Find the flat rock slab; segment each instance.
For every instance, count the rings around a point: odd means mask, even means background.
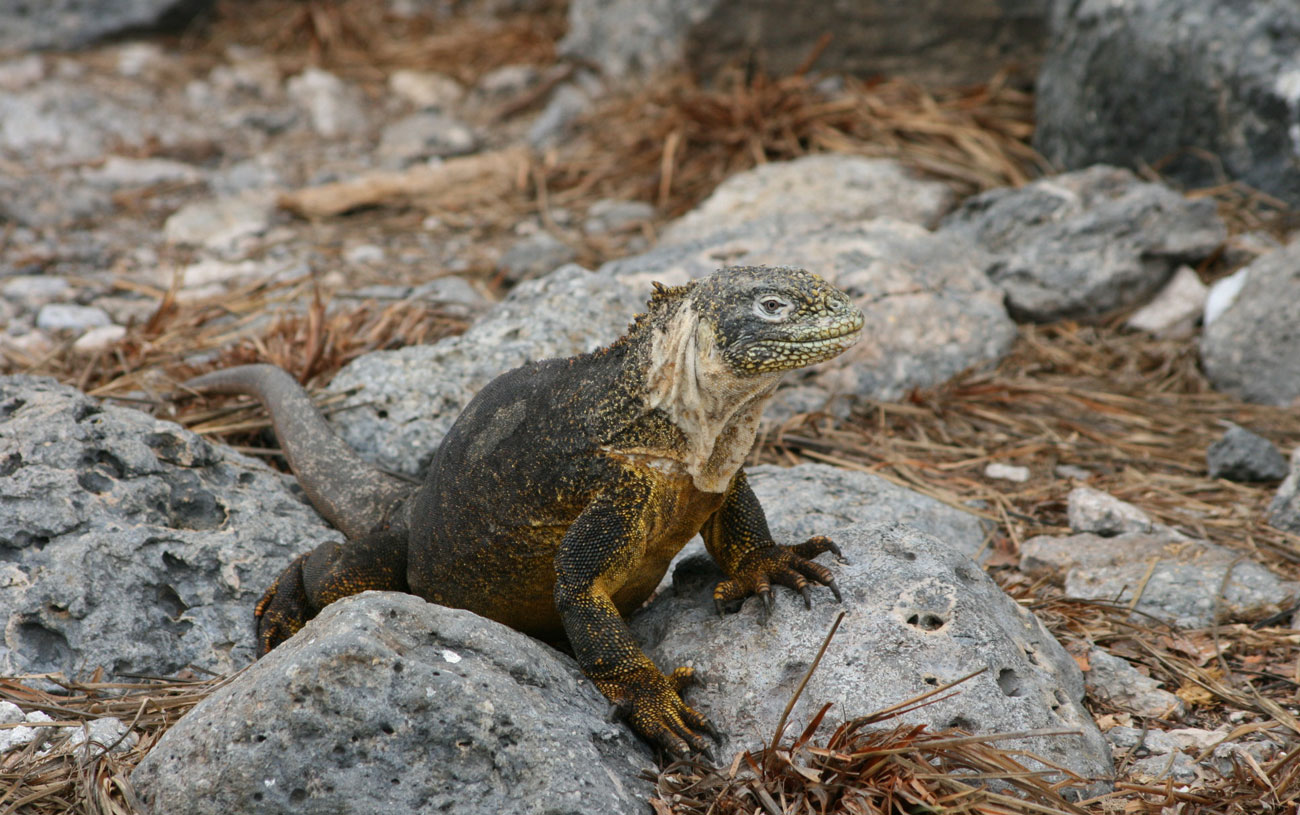
[[[939,237],[968,239],[988,254],[982,270],[1005,291],[1011,314],[1026,320],[1047,321],[1065,318],[1098,318],[1112,311],[1141,304],[1164,285],[1181,263],[1198,263],[1226,239],[1226,229],[1209,198],[1191,202],[1163,185],[1143,182],[1127,170],[1098,166],[1037,181],[1020,188],[999,188],[970,198],[943,222]]]
[[[1075,597],[1129,602],[1140,587],[1142,593],[1135,610],[1183,627],[1199,627],[1228,622],[1253,622],[1284,611],[1300,593],[1300,584],[1279,578],[1257,562],[1241,558],[1239,553],[1212,543],[1191,539],[1163,527],[1149,532],[1129,532],[1107,538],[1090,532],[1062,537],[1038,536],[1022,543],[1020,569],[1030,575],[1063,577],[1066,594]]]
[[[633,618],[631,626],[660,668],[693,665],[708,682],[687,695],[730,739],[727,750],[758,747],[770,740],[785,705],[800,682],[839,611],[849,612],[790,718],[790,730],[797,734],[823,704],[834,703],[825,726],[890,706],[981,669],[985,672],[961,685],[959,695],[906,714],[904,721],[985,733],[1047,728],[1075,730],[1079,735],[1028,738],[1014,743],[1091,779],[1106,778],[1111,774],[1110,751],[1081,702],[1085,686],[1078,666],[1031,613],[1006,596],[976,564],[943,541],[899,524],[863,524],[837,530],[836,539],[850,563],[822,557],[836,573],[845,601],[837,605],[826,589],[814,590],[812,610],[805,610],[795,593],[778,587],[773,618],[763,621],[759,603],[751,599],[737,613],[718,618],[710,594],[720,575],[708,560],[695,559],[679,567],[676,577],[677,597],[666,593]]]
[[[50,379],[0,376],[0,620],[5,635],[0,645],[0,675],[56,673],[83,678],[101,666],[111,674],[168,675],[189,665],[225,674],[252,662],[254,638],[252,608],[262,592],[296,554],[341,536],[301,499],[289,479],[254,460],[208,442],[173,423],[96,400]]]
[[[1233,394],[1248,401],[1282,406],[1300,404],[1300,332],[1295,329],[1300,323],[1300,241],[1266,254],[1240,272],[1245,281],[1229,306],[1204,328],[1200,346],[1200,355],[1207,377],[1216,389]]]
[[[133,773],[132,780],[150,813],[344,815],[351,813],[506,813],[560,815],[598,812],[645,813],[650,786],[638,774],[654,766],[649,750],[622,725],[605,721],[606,702],[571,659],[524,635],[470,613],[430,604],[409,594],[368,592],[332,603],[300,632],[199,704],[166,733]]]

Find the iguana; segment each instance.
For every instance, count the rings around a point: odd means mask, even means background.
[[[655,294],[621,339],[591,354],[534,362],[493,379],[468,405],[444,438],[421,485],[410,484],[367,463],[334,433],[302,389],[285,371],[270,365],[243,366],[202,375],[185,384],[196,391],[252,394],[266,405],[285,456],[310,500],[347,537],[344,544],[327,543],[293,561],[255,606],[261,654],[288,638],[331,601],[369,589],[407,591],[435,603],[466,609],[547,641],[568,641],[582,669],[646,740],[677,754],[708,748],[701,732],[717,735],[706,718],[683,702],[680,691],[694,678],[689,667],[664,675],[638,646],[622,617],[640,606],[660,582],[672,557],[698,532],[726,577],[713,592],[718,611],[754,592],[770,611],[772,582],[800,591],[809,606],[809,583],[823,584],[841,598],[831,571],[811,559],[837,547],[823,536],[792,546],[776,545],[741,465],[752,447],[761,414],[784,372],[835,357],[857,341],[865,318],[847,296],[810,272],[795,268],[731,267],[677,288],[655,284]]]

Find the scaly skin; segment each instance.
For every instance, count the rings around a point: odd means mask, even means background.
[[[759,418],[783,372],[832,358],[856,342],[864,319],[846,296],[809,272],[789,268],[733,267],[682,287],[657,287],[646,313],[638,316],[622,339],[590,355],[532,363],[493,380],[472,400],[442,442],[423,484],[414,488],[381,473],[340,442],[291,377],[272,366],[248,366],[215,372],[186,383],[192,390],[252,393],[266,404],[286,456],[313,503],[348,536],[345,545],[326,544],[292,562],[256,606],[262,653],[290,637],[329,602],[368,589],[407,591],[439,604],[464,608],[548,641],[568,641],[582,669],[646,740],[676,754],[708,748],[702,734],[715,732],[706,718],[683,702],[681,692],[694,675],[682,667],[665,676],[642,652],[622,618],[643,603],[662,579],[671,558],[698,532],[726,576],[713,594],[719,609],[756,593],[770,610],[774,582],[809,596],[809,585],[823,584],[840,596],[830,571],[811,559],[836,547],[825,537],[790,546],[776,544],[740,465],[752,446]]]

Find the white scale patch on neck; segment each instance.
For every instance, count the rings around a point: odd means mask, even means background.
[[[763,409],[769,401],[781,377],[781,372],[738,377],[730,368],[717,350],[713,330],[702,323],[689,303],[682,305],[665,330],[653,333],[647,382],[646,409],[661,409],[681,431],[687,440],[687,452],[684,464],[696,488],[704,492],[723,493],[752,448]]]

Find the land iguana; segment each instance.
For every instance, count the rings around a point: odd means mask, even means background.
[[[542,639],[569,643],[583,671],[646,740],[677,754],[708,749],[701,732],[717,736],[706,717],[684,703],[680,691],[694,679],[689,667],[664,675],[638,646],[623,619],[656,589],[672,557],[698,532],[726,577],[713,592],[718,611],[755,593],[770,612],[773,582],[797,590],[810,607],[810,584],[826,585],[840,599],[831,571],[811,559],[839,549],[825,536],[790,546],[776,544],[741,466],[754,441],[761,413],[784,372],[833,358],[857,341],[865,318],[846,295],[808,271],[791,268],[732,267],[679,287],[656,286],[648,307],[616,342],[592,353],[531,363],[494,379],[469,403],[443,440],[421,485],[409,483],[366,462],[334,433],[297,382],[277,366],[253,365],[212,372],[185,383],[194,391],[251,394],[266,405],[285,456],[313,505],[345,534],[345,544],[326,543],[293,561],[255,606],[262,655],[292,635],[328,603],[363,590],[395,590],[471,611]]]

